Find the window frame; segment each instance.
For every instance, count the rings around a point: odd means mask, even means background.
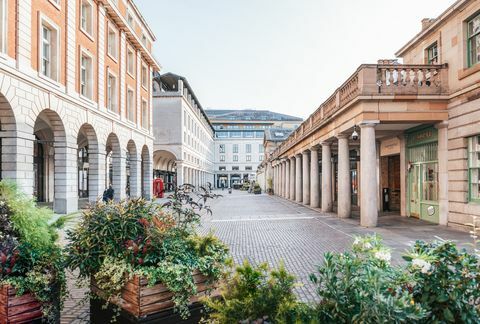
[[[118,76],[115,74],[109,69],[107,69],[106,80],[106,107],[108,112],[114,113],[118,115],[119,114],[118,105]],[[110,84],[110,80],[112,76],[114,80],[115,78],[115,83],[113,88]],[[115,96],[114,96],[110,93],[110,89],[114,89],[114,92]],[[115,109],[111,109],[111,104],[113,103]],[[113,96],[115,100],[111,100]]]
[[[135,51],[131,45],[127,44],[126,63],[127,73],[133,78],[135,78],[134,74],[135,74],[135,61],[136,54],[135,56]],[[133,54],[132,55],[131,60],[129,57],[129,53]],[[130,71],[130,62],[131,64],[132,71]]]
[[[59,83],[60,75],[60,41],[61,37],[60,32],[60,28],[52,21],[46,16],[40,13],[38,23],[38,70],[39,76],[47,80]],[[43,42],[44,38],[43,33],[43,29],[44,27],[50,31],[50,38],[49,42],[50,46],[50,75],[43,74]],[[52,41],[52,37],[53,33],[55,36],[55,41]],[[53,76],[53,67],[55,70]]]
[[[3,36],[1,40],[2,44],[0,44],[0,55],[7,55],[8,53],[8,1],[10,0],[0,0],[1,11],[0,22],[1,26],[0,27],[0,31],[4,30],[3,31]]]
[[[470,35],[470,29],[469,27],[471,22],[473,22],[476,18],[480,18],[480,12],[477,12],[471,16],[467,19],[465,24],[466,26],[466,30],[467,52],[467,64],[468,68],[469,68],[480,63],[480,59],[476,60],[478,61],[474,63],[472,61],[472,43],[478,36],[480,39],[480,27],[477,32],[472,35]],[[480,56],[480,53],[477,53],[477,56]]]
[[[146,130],[150,130],[149,121],[149,111],[148,103],[146,99],[142,98],[141,101],[141,114],[142,112],[141,118],[142,116],[141,124],[142,128]],[[146,113],[146,117],[145,119],[144,113],[144,104],[145,106]],[[145,121],[146,119],[146,126],[145,128]]]
[[[80,8],[79,13],[80,11],[79,23],[79,27],[80,31],[81,31],[92,40],[94,40],[94,8],[93,3],[89,0],[82,0],[78,3],[80,3]],[[84,5],[85,2],[90,8],[90,21],[89,23],[90,27],[90,31],[89,32],[88,28],[84,28],[82,23],[83,21],[82,17]],[[88,20],[87,23],[88,25]]]
[[[149,80],[148,75],[148,65],[143,61],[142,60],[141,67],[141,85],[144,89],[148,91],[148,84]],[[145,69],[145,74],[144,72]],[[145,83],[143,82],[145,81]],[[144,79],[145,77],[145,80]]]
[[[439,53],[438,42],[436,41],[429,46],[425,49],[426,55],[426,64],[431,65],[435,65],[439,64]],[[436,55],[434,56],[430,56],[433,49],[436,49]],[[431,62],[435,59],[435,63]]]
[[[83,48],[80,48],[79,63],[79,94],[83,97],[90,100],[93,100],[93,82],[94,78],[93,77],[94,73],[93,68],[94,70],[94,63],[93,59],[94,59],[93,55],[87,50]],[[83,57],[87,57],[90,61],[90,77],[87,76],[86,84],[88,88],[87,95],[83,94],[82,93],[82,61]],[[88,70],[87,73],[88,75]]]
[[[478,166],[472,167],[471,164],[472,163],[471,158],[471,154],[476,153],[480,155],[480,147],[478,151],[477,150],[473,151],[472,149],[474,145],[476,144],[476,146],[480,146],[480,134],[478,134],[473,136],[468,137],[467,156],[467,161],[468,183],[468,201],[472,203],[480,203],[480,192],[478,193],[478,197],[473,197],[472,194],[472,171],[475,170],[480,173],[480,165]],[[476,139],[476,143],[475,143],[475,139]]]
[[[134,123],[136,122],[136,113],[135,92],[133,88],[127,85],[126,96],[126,106],[127,112],[126,116],[128,121]],[[131,107],[129,107],[129,93],[132,93],[132,98]],[[133,119],[129,118],[131,117],[130,114],[133,109]]]
[[[118,62],[119,42],[119,34],[118,30],[114,25],[114,24],[109,21],[108,23],[107,30],[107,54],[110,58],[116,62]],[[111,31],[113,31],[115,43],[114,49],[115,53],[110,53],[111,45],[110,47],[111,42],[110,35],[111,35]]]

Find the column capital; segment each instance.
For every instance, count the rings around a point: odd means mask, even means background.
[[[338,139],[347,139],[351,136],[348,134],[337,134],[336,137]]]
[[[311,152],[314,151],[319,151],[321,149],[321,145],[319,144],[314,144],[316,145],[312,145],[309,149]]]
[[[378,120],[366,120],[361,122],[357,125],[361,128],[370,127],[374,127],[380,123],[380,121]]]
[[[306,156],[310,155],[310,150],[308,149],[302,152],[302,156]]]
[[[321,142],[320,143],[320,144],[322,147],[327,146],[331,146],[332,144],[332,142],[328,141],[323,141]]]
[[[435,128],[438,129],[448,128],[448,121],[443,121],[434,125]]]

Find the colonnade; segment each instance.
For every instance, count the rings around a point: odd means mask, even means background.
[[[332,212],[333,206],[333,191],[334,179],[332,173],[332,146],[336,141],[338,152],[337,214],[339,218],[348,218],[351,214],[351,187],[349,134],[339,134],[335,137],[321,142],[293,155],[282,156],[273,162],[274,193],[279,196],[315,208],[320,208],[324,212]],[[377,151],[375,133],[376,122],[365,122],[359,125],[361,130],[360,143],[360,190],[361,194],[360,209],[361,225],[367,227],[373,227],[377,225],[378,211]],[[321,160],[321,173],[319,168]]]

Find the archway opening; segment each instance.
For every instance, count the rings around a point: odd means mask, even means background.
[[[98,164],[98,142],[96,134],[92,126],[88,124],[83,124],[79,131],[77,138],[77,174],[79,206],[81,208],[86,207],[87,203],[96,201],[100,194],[98,186],[98,180],[99,182],[98,173],[99,169]]]
[[[164,185],[165,191],[173,191],[178,183],[178,173],[176,161],[176,156],[172,153],[168,151],[164,150],[156,150],[153,155],[153,175],[154,179],[162,178]]]
[[[112,133],[108,137],[106,143],[105,174],[105,182],[106,188],[112,187],[114,191],[114,197],[117,201],[121,199],[124,195],[122,194],[125,189],[122,185],[121,168],[121,149],[120,145],[119,140],[116,134]]]
[[[152,158],[150,154],[150,151],[147,145],[144,145],[142,149],[141,156],[141,184],[142,182],[141,189],[142,197],[147,199],[151,199],[152,195],[153,181],[152,162]]]

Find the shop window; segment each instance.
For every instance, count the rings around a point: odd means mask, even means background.
[[[424,164],[423,169],[423,186],[422,184],[423,192],[423,200],[430,201],[438,201],[438,163],[434,162],[435,163],[428,163]]]
[[[480,13],[474,17],[467,21],[467,39],[468,61],[468,67],[472,66],[480,62]]]
[[[469,138],[468,153],[468,167],[469,189],[469,201],[480,202],[480,135],[478,135],[473,137]]]

